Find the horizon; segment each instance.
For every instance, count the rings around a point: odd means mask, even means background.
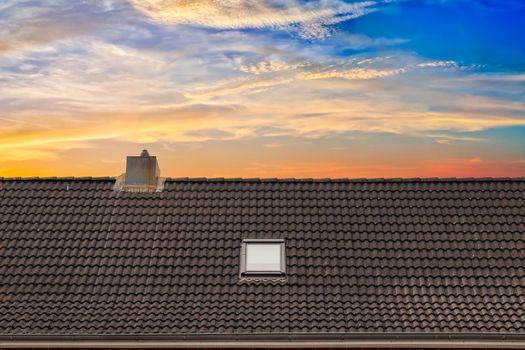
[[[159,159],[162,176],[200,178],[442,178],[525,177],[525,42],[521,37],[525,30],[525,2],[517,0],[419,0],[360,1],[246,0],[107,0],[87,3],[62,0],[8,0],[0,5],[0,177],[118,176],[125,171],[125,157],[147,149]]]

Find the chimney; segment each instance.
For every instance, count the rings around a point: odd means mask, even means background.
[[[160,181],[160,170],[158,165],[156,156],[150,156],[147,150],[143,150],[139,156],[128,156],[127,158],[126,171],[124,175],[123,183],[121,189],[125,191],[138,192],[155,192],[161,190],[162,181]]]

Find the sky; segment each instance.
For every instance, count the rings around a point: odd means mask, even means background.
[[[385,178],[400,177],[525,177],[525,1],[519,0],[127,0],[1,0],[0,5],[0,176],[117,176],[124,172],[126,155],[138,155],[143,148],[158,157],[162,175],[173,177]]]

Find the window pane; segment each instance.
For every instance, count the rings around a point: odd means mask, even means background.
[[[247,244],[246,271],[281,271],[281,244],[271,244],[253,243],[251,244]]]

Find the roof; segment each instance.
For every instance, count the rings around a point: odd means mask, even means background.
[[[525,179],[378,179],[374,180],[218,179],[166,179],[163,192],[137,193],[114,191],[115,178],[60,178],[0,179],[0,337],[52,336],[57,337],[199,336],[288,335],[340,335],[374,337],[436,337],[466,337],[470,334],[501,337],[525,336]],[[240,244],[244,238],[285,238],[287,273],[285,280],[239,280]]]

